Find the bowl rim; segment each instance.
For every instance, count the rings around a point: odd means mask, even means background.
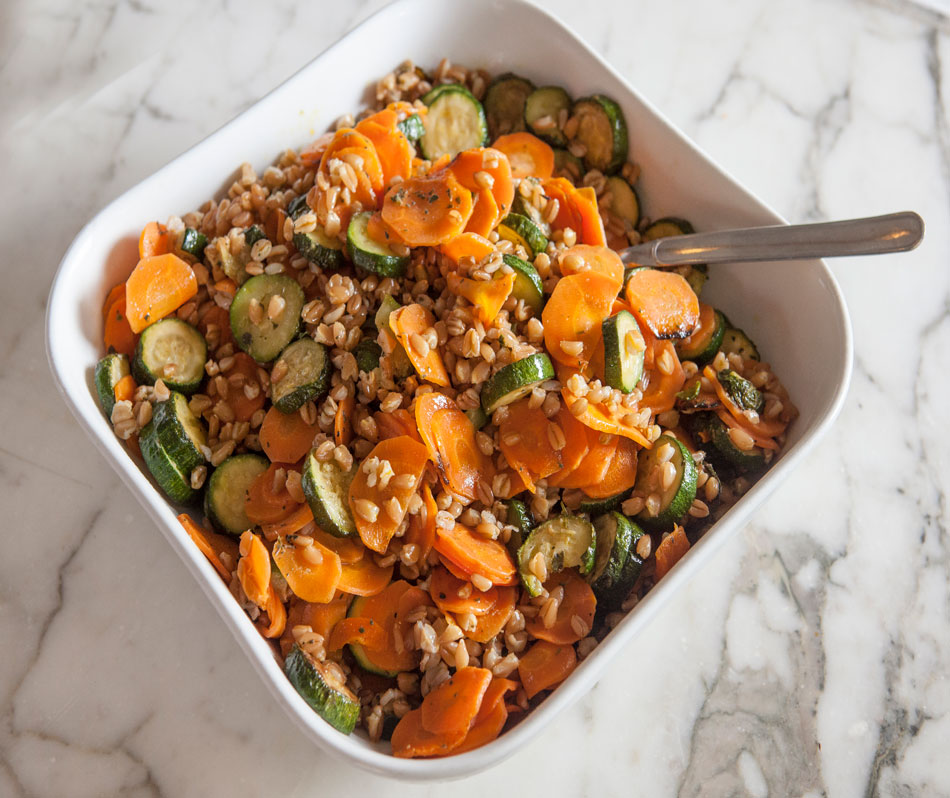
[[[217,573],[188,539],[175,518],[174,508],[154,488],[112,433],[107,436],[99,412],[94,420],[66,389],[63,343],[55,326],[56,309],[67,302],[62,289],[75,256],[94,233],[97,223],[143,184],[172,169],[196,149],[206,147],[223,132],[300,74],[315,68],[318,62],[382,16],[432,0],[397,0],[373,13],[240,113],[109,202],[84,225],[65,252],[51,284],[45,322],[45,345],[54,384],[77,421],[138,501],[151,516],[221,616],[275,699],[296,724],[328,753],[338,753],[356,765],[379,774],[411,781],[445,780],[465,776],[497,764],[540,733],[545,723],[587,693],[621,647],[626,646],[668,600],[670,595],[684,585],[712,553],[734,534],[764,499],[824,436],[843,406],[848,390],[853,364],[853,336],[845,299],[835,277],[823,261],[816,261],[840,315],[838,320],[842,336],[837,388],[817,413],[812,429],[784,452],[781,459],[712,527],[665,578],[624,618],[558,689],[553,691],[522,721],[494,741],[470,752],[438,759],[405,760],[352,741],[317,716],[289,684],[272,651],[233,600]],[[747,204],[762,215],[766,224],[786,221],[719,166],[575,32],[549,11],[526,0],[494,0],[492,6],[496,13],[516,9],[539,16],[542,22],[571,38],[586,56],[620,83],[705,164],[721,175]],[[707,552],[701,557],[693,554],[699,549]]]

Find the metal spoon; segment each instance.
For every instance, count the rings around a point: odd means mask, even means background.
[[[731,262],[772,261],[879,254],[913,250],[920,242],[924,233],[924,222],[918,214],[908,211],[873,217],[833,222],[758,227],[698,233],[657,239],[621,250],[620,254],[623,262],[646,266],[671,266]]]

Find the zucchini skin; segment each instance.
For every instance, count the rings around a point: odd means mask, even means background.
[[[727,327],[725,317],[720,311],[716,310],[715,315],[716,322],[714,332],[704,347],[696,349],[690,349],[681,345],[683,341],[677,342],[677,351],[681,359],[694,361],[698,365],[704,365],[712,360],[718,352],[722,344]]]
[[[149,422],[142,430],[139,437],[139,444],[143,459],[150,472],[163,491],[172,501],[182,504],[189,504],[194,501],[198,494],[190,485],[190,474],[186,475],[182,474],[160,442],[153,422]]]
[[[649,479],[651,467],[655,465],[654,453],[666,443],[674,447],[673,463],[677,461],[682,465],[677,470],[680,479],[675,491],[668,504],[655,516],[650,516],[645,508],[637,517],[637,521],[651,530],[668,530],[681,521],[687,514],[695,498],[698,472],[691,454],[679,440],[669,435],[663,435],[658,438],[650,452],[640,459],[638,466],[636,491],[644,495],[651,493],[649,485],[642,482]]]
[[[575,140],[579,140],[587,146],[587,153],[583,159],[586,169],[598,169],[606,175],[612,174],[620,169],[627,157],[629,145],[627,127],[623,113],[618,104],[610,98],[601,94],[595,94],[578,100],[574,105],[573,112],[574,116],[586,106],[591,107],[593,113],[603,114],[608,122],[610,142],[610,156],[602,156],[593,152],[586,139],[594,132],[584,129],[583,120],[579,126]]]
[[[230,326],[237,345],[259,363],[267,363],[277,358],[287,345],[296,338],[300,327],[300,313],[305,302],[305,294],[297,281],[287,275],[279,274],[274,275],[262,274],[251,277],[239,288],[232,301],[229,313]],[[271,322],[265,316],[259,324],[254,324],[250,318],[249,306],[252,300],[278,294],[285,300],[285,309],[278,323]]]
[[[539,318],[545,302],[541,278],[534,266],[528,263],[522,259],[510,254],[505,254],[502,261],[515,271],[516,279],[512,292],[512,296],[523,301],[527,306],[531,308],[535,316]]]
[[[349,734],[355,729],[360,713],[360,702],[347,690],[348,695],[331,687],[298,646],[294,645],[284,661],[284,671],[290,682],[310,707],[333,727],[345,734]]]
[[[154,403],[152,422],[155,426],[158,439],[166,452],[184,474],[190,474],[197,466],[206,464],[205,458],[200,448],[206,445],[206,433],[203,423],[192,414],[184,394],[173,392],[167,401]],[[197,442],[187,433],[186,424],[196,432]]]
[[[266,458],[256,454],[247,453],[230,456],[213,471],[207,483],[204,498],[204,512],[211,524],[220,532],[236,537],[255,525],[247,518],[242,507],[234,513],[235,493],[244,496],[252,480],[267,470],[269,463]],[[240,489],[235,491],[229,483],[229,472],[237,468],[246,468],[253,476],[246,484],[236,486]],[[225,506],[219,507],[218,495],[222,493],[222,502]],[[230,520],[224,516],[227,511],[232,511]]]
[[[728,434],[728,428],[715,413],[701,414],[705,418],[699,418],[693,423],[701,425],[713,446],[716,454],[716,466],[725,465],[741,475],[750,474],[763,470],[766,466],[764,453],[757,447],[748,452],[743,451],[734,445]]]
[[[349,510],[347,498],[350,484],[356,472],[356,466],[346,473],[333,461],[322,463],[311,454],[307,457],[302,474],[302,487],[308,504],[313,514],[315,522],[320,529],[337,537],[352,537],[357,536],[356,526]]]
[[[193,228],[186,228],[183,233],[180,245],[180,249],[196,258],[201,259],[205,248],[208,242],[206,235]]]
[[[161,319],[145,329],[139,338],[131,365],[132,374],[138,384],[153,385],[160,378],[171,389],[187,394],[196,393],[205,378],[204,365],[207,359],[207,344],[203,336],[197,329],[186,322],[173,316]],[[189,339],[189,345],[193,351],[189,352],[194,362],[194,366],[191,373],[180,378],[168,377],[151,369],[146,361],[148,350],[152,346],[153,340],[164,334],[170,328],[179,331],[184,337]]]
[[[492,140],[505,134],[525,131],[524,111],[527,97],[536,89],[531,81],[512,73],[504,73],[493,80],[484,94],[484,107],[489,133]]]
[[[399,277],[404,274],[410,260],[409,255],[397,255],[385,244],[372,240],[369,236],[367,230],[368,221],[372,214],[367,211],[353,215],[347,229],[346,246],[348,257],[358,268],[387,277]]]
[[[534,256],[546,250],[549,241],[538,225],[526,217],[516,213],[509,213],[498,226],[498,232],[501,237],[515,244],[520,244]]]
[[[94,372],[94,381],[100,405],[106,416],[110,418],[116,402],[115,397],[115,388],[120,379],[130,374],[130,366],[128,357],[124,354],[118,353],[110,353],[97,362]]]
[[[287,373],[282,379],[271,383],[271,393],[273,404],[281,413],[288,414],[295,412],[309,401],[321,398],[328,391],[332,370],[328,348],[308,337],[303,337],[288,345],[276,360],[275,364],[283,362],[287,365]],[[306,372],[313,365],[315,371]]]

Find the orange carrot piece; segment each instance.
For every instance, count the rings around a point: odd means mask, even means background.
[[[413,414],[406,409],[400,408],[394,411],[388,412],[377,411],[373,416],[377,426],[379,440],[407,435],[418,441],[422,442]]]
[[[345,644],[356,643],[376,649],[384,648],[388,643],[388,637],[385,629],[375,623],[372,619],[359,617],[344,618],[337,622],[332,631],[327,642],[327,651],[339,651]]]
[[[520,475],[531,492],[535,491],[534,481],[547,477],[561,469],[562,463],[559,450],[554,448],[552,440],[551,422],[540,408],[530,408],[530,399],[527,397],[507,406],[507,418],[499,425],[500,447],[508,462]]]
[[[284,414],[273,405],[267,412],[259,431],[260,444],[266,456],[273,462],[284,462],[295,463],[307,454],[312,447],[314,437],[320,431],[316,425],[307,424],[299,412]]]
[[[430,329],[434,329],[435,319],[431,311],[419,304],[415,303],[395,309],[389,316],[389,327],[405,350],[417,373],[422,379],[443,387],[450,386],[450,381],[441,356],[437,348],[429,348],[429,344],[423,336]]]
[[[406,671],[415,669],[419,661],[419,652],[403,645],[397,648],[394,640],[397,635],[404,639],[408,625],[405,621],[405,616],[421,603],[429,603],[429,595],[418,587],[410,586],[404,579],[392,582],[381,592],[364,600],[360,617],[383,629],[386,643],[383,647],[364,646],[366,654],[370,661],[382,670],[393,671]]]
[[[624,265],[619,255],[615,252],[603,246],[592,246],[584,244],[578,244],[561,253],[559,260],[561,272],[563,276],[589,270],[603,274],[611,278],[616,284],[615,297],[623,282]],[[611,306],[611,314],[615,312]]]
[[[463,582],[470,582],[471,574],[465,571],[443,555],[439,553],[438,558],[443,567],[453,576],[457,579]]]
[[[615,435],[599,432],[587,427],[587,448],[586,452],[576,466],[569,472],[562,471],[552,475],[548,480],[549,485],[565,489],[580,488],[586,485],[594,484],[605,479],[611,462],[616,452],[619,438]]]
[[[655,579],[658,580],[665,576],[676,563],[686,554],[690,547],[689,541],[683,528],[677,525],[674,531],[663,539],[655,551]]]
[[[454,756],[483,746],[497,738],[506,724],[508,716],[508,711],[503,700],[493,702],[489,712],[483,716],[481,711],[462,742],[450,752]],[[483,707],[486,702],[483,698]]]
[[[459,669],[447,680],[430,692],[424,699],[421,706],[423,727],[428,731],[436,734],[449,733],[460,730],[467,733],[479,711],[485,693],[492,679],[492,672],[485,668],[467,666]]]
[[[505,693],[519,689],[519,685],[516,681],[505,678],[493,678],[485,692],[479,712],[476,716],[475,721],[476,723],[487,717],[495,704],[504,704]]]
[[[732,417],[737,421],[739,425],[755,438],[768,439],[780,434],[786,429],[788,423],[775,419],[765,419],[760,416],[758,421],[753,423],[733,401],[720,382],[714,369],[710,366],[706,366],[703,370],[703,376],[711,382],[719,399]]]
[[[132,330],[126,314],[126,297],[121,297],[112,304],[105,318],[103,341],[107,351],[121,353],[133,358],[138,339],[138,337]]]
[[[596,345],[601,339],[603,322],[609,315],[617,289],[614,280],[600,273],[589,271],[560,278],[542,312],[545,345],[548,352],[555,360],[569,367],[582,367],[590,361]],[[579,355],[573,351],[578,342],[582,345]]]
[[[718,407],[714,411],[727,427],[734,429],[740,429],[747,433],[758,447],[775,451],[779,449],[777,442],[772,437],[766,437],[755,432],[745,425],[728,411],[722,407]]]
[[[237,284],[230,278],[225,278],[215,282],[214,287],[217,292],[225,294],[233,298],[237,290]]]
[[[424,757],[446,755],[463,742],[468,730],[458,730],[448,733],[435,734],[426,730],[422,723],[422,709],[415,709],[403,716],[394,728],[391,738],[392,753],[395,757],[404,758]]]
[[[471,613],[475,615],[484,615],[490,611],[497,602],[499,588],[493,587],[484,592],[478,590],[466,579],[460,579],[443,567],[436,566],[432,569],[428,590],[436,606],[444,613]]]
[[[717,321],[715,307],[699,301],[699,314],[696,328],[690,335],[677,341],[676,346],[678,353],[684,349],[693,350],[710,339],[716,327]]]
[[[542,140],[532,134],[525,132],[518,132],[500,136],[492,146],[506,155],[509,161],[513,178],[523,178],[532,176],[540,178],[550,178],[554,170],[554,153],[552,148]]]
[[[320,161],[319,171],[329,176],[329,162],[334,159],[344,161],[354,168],[355,172],[365,174],[374,192],[380,192],[383,187],[383,171],[375,148],[372,142],[368,137],[352,128],[341,128],[336,131],[323,154]],[[361,168],[357,168],[354,162],[346,156],[359,156],[362,160]],[[372,201],[375,205],[375,196]]]
[[[334,440],[336,445],[340,445],[347,446],[352,439],[353,432],[352,427],[352,417],[355,406],[355,396],[352,394],[348,394],[338,405],[334,420]]]
[[[558,211],[551,224],[552,230],[563,230],[569,227],[579,236],[582,226],[582,220],[575,201],[576,189],[572,182],[564,178],[558,177],[541,181],[544,194],[550,200],[558,200]]]
[[[462,257],[472,257],[476,263],[494,252],[494,245],[481,235],[471,232],[464,232],[444,243],[440,247],[441,252],[457,264]]]
[[[283,483],[278,491],[274,492],[275,472],[279,469],[293,469],[293,465],[286,463],[272,463],[266,471],[257,476],[251,484],[245,497],[245,513],[252,522],[258,524],[274,524],[287,518],[297,510],[300,505],[292,498]]]
[[[249,422],[254,413],[264,406],[266,398],[264,391],[260,390],[252,397],[248,397],[243,388],[239,390],[232,388],[228,395],[228,403],[235,414],[235,420],[239,422]],[[232,357],[232,364],[220,373],[228,379],[235,375],[241,375],[244,379],[244,384],[258,384],[258,365],[249,355],[243,352],[237,352]]]
[[[275,537],[284,537],[301,532],[307,525],[313,523],[313,514],[307,503],[298,506],[292,513],[285,518],[276,522],[261,524],[262,531],[269,540]]]
[[[265,627],[259,622],[259,627],[263,636],[269,639],[273,639],[281,637],[286,628],[287,614],[286,609],[281,601],[272,585],[268,586],[267,598],[262,609],[266,614],[268,619],[268,623]]]
[[[499,275],[489,280],[476,280],[462,277],[455,272],[449,272],[446,279],[449,290],[458,296],[463,297],[472,303],[475,308],[476,315],[483,324],[488,325],[492,324],[513,290],[516,277],[514,273]]]
[[[102,314],[104,322],[107,317],[110,309],[115,302],[119,299],[124,299],[126,294],[125,281],[112,287],[108,293],[102,305]]]
[[[260,538],[248,530],[241,534],[239,550],[241,556],[237,564],[237,575],[246,596],[260,608],[264,607],[267,602],[271,576],[271,561],[269,553]]]
[[[130,375],[124,375],[116,384],[114,388],[114,396],[116,401],[127,401],[131,400],[137,387],[134,377]]]
[[[577,663],[575,650],[572,645],[560,645],[541,640],[533,645],[521,658],[519,664],[519,675],[527,696],[529,700],[539,693],[560,683],[573,671]]]
[[[464,231],[487,237],[503,218],[500,213],[494,195],[487,189],[482,189],[473,192],[473,206],[471,214]]]
[[[629,411],[624,408],[615,413],[611,412],[604,403],[591,403],[588,399],[586,408],[575,417],[580,422],[591,429],[600,432],[629,438],[644,448],[651,448],[652,444],[646,436],[644,431],[634,425],[624,417]],[[573,393],[568,382],[572,370],[561,367],[558,371],[558,377],[563,386],[561,393],[564,404],[571,410],[580,397]]]
[[[140,235],[138,247],[139,255],[140,259],[153,256],[167,254],[171,250],[168,231],[165,226],[154,221],[148,223],[143,229]]]
[[[315,541],[312,545],[321,556],[321,562],[314,563],[305,557],[302,549],[286,542],[281,538],[275,542],[272,553],[274,560],[294,594],[306,601],[316,603],[327,603],[333,599],[342,573],[340,557],[334,552]]]
[[[571,413],[563,402],[554,419],[564,434],[566,445],[560,452],[562,467],[556,475],[560,478],[568,476],[577,468],[589,450],[589,428],[580,422]]]
[[[653,368],[650,372],[649,382],[639,403],[640,407],[648,407],[655,415],[672,409],[676,401],[676,393],[682,390],[686,377],[672,341],[648,338],[648,348],[652,348],[652,356]],[[670,370],[670,374],[665,374],[658,366],[662,359]]]
[[[391,479],[384,488],[378,480],[373,486],[369,486],[368,475],[359,468],[351,483],[349,491],[349,503],[360,538],[367,547],[379,553],[384,553],[389,543],[405,516],[411,495],[415,492],[428,458],[427,450],[422,444],[407,436],[402,436],[378,442],[368,456],[389,461],[396,476],[408,475],[412,477],[410,485],[403,485],[401,480]],[[395,499],[400,511],[394,514],[388,509]]]
[[[493,607],[485,614],[476,616],[475,628],[470,631],[466,632],[466,636],[479,643],[486,643],[500,633],[508,623],[516,607],[519,589],[512,586],[501,586],[493,589],[498,590],[498,597]]]
[[[141,258],[126,283],[126,312],[129,324],[133,332],[139,333],[149,325],[167,316],[196,295],[198,289],[196,277],[190,265],[176,255],[170,253]]]
[[[640,325],[648,327],[657,338],[685,338],[694,332],[699,320],[699,304],[697,296],[684,277],[674,272],[657,269],[641,269],[630,274],[625,285],[625,295]]]
[[[405,544],[415,544],[418,548],[418,562],[424,561],[428,556],[434,545],[435,539],[435,518],[438,509],[430,488],[426,482],[422,489],[422,495],[424,506],[424,512],[420,512],[410,518],[410,524],[405,536]]]
[[[493,462],[477,447],[474,425],[453,401],[443,394],[432,392],[416,397],[415,410],[416,425],[423,439],[429,456],[435,465],[440,481],[454,493],[472,500],[477,499],[479,482],[490,485],[494,474]]]
[[[386,193],[382,209],[382,219],[410,246],[436,246],[463,232],[472,212],[472,194],[460,184],[451,172],[446,171],[423,177],[415,177],[393,186]]]
[[[312,603],[303,601],[296,597],[292,597],[288,612],[288,626],[291,628],[298,625],[310,626],[314,633],[322,636],[324,640],[328,640],[336,624],[345,617],[353,597],[339,592],[328,603]]]
[[[578,616],[588,630],[592,629],[596,606],[596,598],[587,581],[574,569],[565,569],[548,578],[544,585],[549,593],[559,586],[564,588],[564,596],[558,608],[556,620],[551,627],[545,628],[540,616],[526,620],[526,629],[536,638],[560,645],[572,644],[587,635],[578,633],[574,628],[573,618]]]
[[[361,596],[371,596],[379,593],[390,583],[395,566],[381,567],[375,563],[374,558],[364,557],[355,563],[342,565],[342,571],[338,589],[349,594]]]
[[[472,575],[478,574],[488,579],[494,585],[507,586],[517,584],[518,579],[516,566],[506,548],[498,541],[482,537],[458,522],[451,530],[437,527],[435,549],[463,571]]]
[[[231,579],[231,573],[223,564],[212,542],[217,536],[213,533],[198,526],[188,514],[181,514],[176,517],[191,539],[223,579],[229,583]],[[227,548],[220,548],[225,551],[234,559],[237,554],[237,547],[230,541],[231,545]]]
[[[365,547],[358,538],[340,538],[323,531],[317,527],[313,527],[305,532],[318,542],[336,553],[340,557],[342,565],[350,565],[360,562],[365,554]]]
[[[610,461],[603,479],[581,486],[581,490],[591,499],[604,499],[624,492],[632,488],[636,482],[638,445],[628,438],[619,437],[613,456]]]
[[[474,193],[487,190],[493,196],[495,211],[501,219],[510,211],[514,196],[514,185],[510,161],[506,155],[497,149],[485,148],[475,148],[458,154],[448,167],[463,186]]]
[[[391,110],[385,109],[360,121],[356,126],[356,130],[366,136],[373,144],[381,165],[383,188],[389,186],[396,177],[406,180],[411,176],[412,151],[408,139],[396,126],[399,120],[397,114]]]
[[[599,210],[596,193],[593,187],[585,186],[574,190],[572,198],[576,212],[580,220],[580,229],[578,233],[578,239],[583,245],[606,246],[607,242],[603,222]]]

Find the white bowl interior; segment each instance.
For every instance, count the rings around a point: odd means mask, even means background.
[[[324,131],[337,117],[364,105],[372,83],[407,57],[432,68],[444,56],[464,65],[521,73],[539,83],[561,83],[576,97],[597,91],[610,95],[622,105],[628,123],[633,158],[643,166],[638,190],[650,217],[672,214],[688,217],[698,230],[776,223],[781,220],[712,164],[580,40],[541,10],[517,0],[473,4],[455,0],[402,0],[376,14],[240,116],[111,203],[81,231],[63,259],[48,304],[47,345],[52,368],[70,408],[126,484],[146,508],[228,624],[281,705],[317,744],[375,772],[411,779],[454,778],[485,768],[514,752],[565,707],[589,689],[615,652],[628,642],[665,599],[752,510],[827,427],[840,407],[850,374],[851,340],[846,310],[834,279],[821,261],[714,267],[707,288],[709,299],[749,332],[785,383],[802,414],[791,430],[789,446],[777,464],[608,637],[569,679],[523,721],[496,742],[462,756],[422,761],[398,760],[360,736],[345,737],[328,726],[305,705],[285,679],[271,651],[177,523],[174,510],[128,456],[99,409],[92,382],[93,366],[101,354],[101,304],[109,287],[125,277],[134,264],[137,235],[146,221],[186,212],[219,192],[243,160],[262,170],[286,147],[299,147]]]

